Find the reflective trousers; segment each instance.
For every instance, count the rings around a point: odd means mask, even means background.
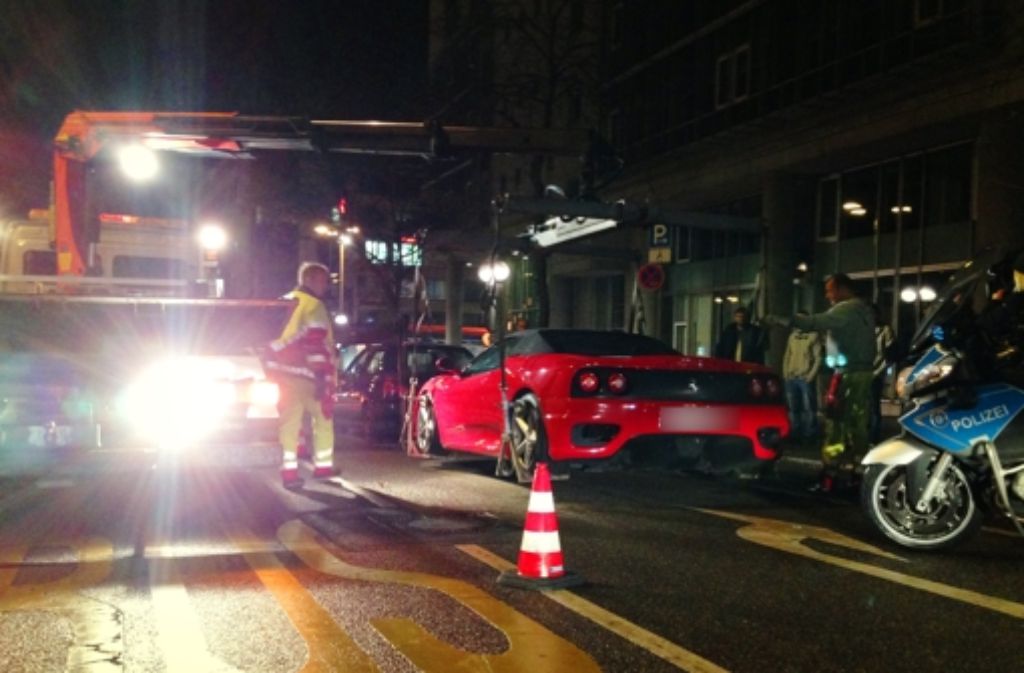
[[[312,421],[314,468],[332,468],[334,443],[333,420],[324,415],[320,399],[316,396],[316,384],[312,381],[296,377],[283,377],[279,382],[280,391],[279,414],[279,439],[283,452],[282,470],[298,469],[298,448],[304,415],[308,413]]]
[[[823,461],[826,467],[841,466],[845,463],[858,462],[867,452],[869,445],[868,437],[869,409],[871,402],[871,385],[873,377],[872,372],[845,372],[836,395],[840,403],[840,410],[836,417],[827,419],[822,453]]]

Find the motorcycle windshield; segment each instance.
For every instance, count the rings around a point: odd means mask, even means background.
[[[998,246],[983,250],[957,270],[940,292],[938,296],[928,309],[912,339],[910,348],[911,352],[919,351],[931,338],[934,327],[947,322],[966,305],[971,302],[979,283],[987,281],[992,267],[1005,257],[1006,251]]]

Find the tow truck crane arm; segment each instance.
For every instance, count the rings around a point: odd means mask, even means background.
[[[434,123],[326,120],[313,120],[291,116],[249,116],[231,112],[142,112],[74,111],[66,117],[54,140],[53,234],[59,275],[84,275],[86,268],[86,255],[90,234],[84,211],[85,164],[107,148],[135,143],[153,150],[172,151],[198,156],[251,159],[251,151],[300,151],[442,158],[471,152],[534,153],[580,157],[588,162],[597,154],[591,150],[596,136],[586,130],[503,128],[444,126]]]

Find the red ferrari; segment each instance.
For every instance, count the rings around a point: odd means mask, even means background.
[[[498,457],[499,473],[528,480],[537,461],[550,461],[553,468],[619,458],[640,462],[666,456],[672,461],[717,471],[752,472],[776,459],[778,442],[790,432],[781,381],[765,366],[701,357],[685,357],[654,338],[621,332],[567,329],[540,329],[513,333],[504,340],[509,449],[504,459],[499,456],[504,432],[499,345],[490,347],[458,372],[439,361],[442,373],[424,385],[416,401],[412,426],[406,439],[410,453],[438,454],[448,450]]]

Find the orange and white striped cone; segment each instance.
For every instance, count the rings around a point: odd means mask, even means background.
[[[585,580],[580,575],[565,569],[559,538],[557,516],[555,510],[550,474],[546,463],[538,463],[535,469],[517,567],[516,571],[503,572],[498,579],[499,584],[520,588],[541,590],[571,587],[583,584]]]

